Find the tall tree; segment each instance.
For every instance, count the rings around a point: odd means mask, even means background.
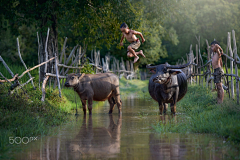
[[[30,1],[26,0],[11,0],[7,1],[1,0],[0,8],[1,6],[2,10],[2,14],[6,16],[14,26],[18,26],[21,24],[31,25],[33,24],[37,26],[39,30],[40,40],[41,46],[40,53],[40,58],[42,63],[45,59],[45,43],[47,46],[47,51],[50,58],[54,56],[54,52],[58,53],[58,30],[59,22],[62,18],[67,21],[64,23],[69,23],[75,28],[80,25],[76,21],[80,19],[84,20],[89,20],[99,22],[102,17],[95,16],[99,13],[104,12],[109,10],[103,10],[106,8],[111,8],[117,14],[119,14],[118,18],[114,23],[119,23],[120,19],[123,18],[122,15],[127,12],[134,15],[134,13],[131,13],[131,6],[128,0],[122,0],[118,1],[112,0],[101,0],[97,1],[85,0],[77,1],[79,0],[34,0]],[[104,24],[100,24],[100,28],[104,29],[108,29],[108,32],[112,32],[114,30]],[[41,67],[40,79],[43,80],[44,74],[44,67]],[[85,29],[90,33],[89,36],[91,35],[91,26],[84,25]],[[47,28],[50,28],[50,32],[47,44],[46,43],[47,32]],[[48,70],[50,70],[52,66],[51,62],[48,66]],[[89,41],[87,36],[85,34],[85,39]],[[99,33],[95,32],[96,35],[102,35]],[[111,42],[111,37],[107,39]],[[98,23],[93,26],[99,25]],[[118,7],[121,7],[120,11]],[[124,4],[129,4],[125,6]],[[94,17],[94,12],[96,13]],[[122,8],[121,6],[124,5]],[[78,33],[77,31],[74,32]]]

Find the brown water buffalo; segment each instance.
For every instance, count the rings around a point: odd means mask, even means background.
[[[110,106],[109,114],[111,114],[113,111],[115,105],[117,102],[118,110],[119,114],[121,114],[121,107],[122,103],[120,98],[119,81],[118,77],[115,75],[111,73],[90,74],[78,74],[72,73],[68,75],[65,85],[67,87],[73,87],[75,92],[77,92],[81,100],[84,114],[86,114],[86,102],[88,99],[88,105],[89,115],[93,114],[92,113],[92,102],[95,101],[104,101],[108,99]]]

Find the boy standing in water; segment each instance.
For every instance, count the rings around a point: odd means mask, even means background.
[[[144,55],[142,50],[138,51],[140,52],[135,52],[135,50],[139,48],[141,44],[139,38],[138,38],[134,35],[140,35],[142,40],[142,43],[146,41],[145,40],[143,37],[142,33],[132,30],[129,29],[126,23],[122,23],[124,24],[121,24],[120,29],[122,33],[123,34],[121,38],[120,45],[123,46],[123,43],[122,42],[125,37],[131,44],[128,46],[127,55],[129,57],[133,57],[134,55],[135,59],[134,57],[134,62],[135,64],[138,60],[140,58],[136,55],[142,55],[145,59],[145,55]]]
[[[223,50],[222,49],[217,41],[213,41],[211,44],[211,50],[215,53],[212,58],[212,64],[214,71],[214,83],[216,83],[217,89],[217,102],[218,104],[223,103],[224,93],[221,81],[221,77],[223,76],[222,65],[223,67],[221,55],[223,54]]]

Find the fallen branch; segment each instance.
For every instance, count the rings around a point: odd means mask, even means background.
[[[36,77],[33,77],[31,78],[26,82],[24,84],[18,85],[17,86],[12,88],[12,87],[11,85],[11,89],[12,91],[10,93],[11,95],[14,91],[15,90],[17,90],[23,87],[35,78]]]
[[[56,74],[48,73],[46,73],[46,76],[57,77]],[[60,76],[59,74],[59,78],[67,78],[67,76]]]
[[[16,74],[12,79],[8,79],[6,78],[5,80],[1,80],[0,78],[0,82],[4,82],[2,83],[6,82],[10,82],[9,83],[13,81],[15,81],[15,80],[18,76],[18,74]],[[4,78],[5,78],[2,74],[0,75]]]
[[[45,62],[42,63],[32,68],[28,69],[21,74],[18,78],[19,79],[23,77],[23,75],[32,70],[34,70],[34,69],[43,65],[56,58],[57,57],[54,57],[50,59]]]

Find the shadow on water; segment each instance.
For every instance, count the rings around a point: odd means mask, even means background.
[[[209,159],[228,159],[230,154],[235,151],[232,147],[228,145],[221,139],[210,135],[200,134],[179,134],[175,133],[159,134],[151,131],[151,125],[160,121],[164,124],[171,121],[178,124],[178,120],[184,115],[179,115],[174,117],[170,115],[162,116],[157,115],[159,111],[156,103],[151,100],[131,98],[123,100],[123,113],[120,117],[116,108],[115,108],[112,116],[105,113],[109,108],[108,102],[101,106],[93,108],[93,116],[85,116],[81,113],[76,119],[76,120],[58,128],[57,134],[53,136],[44,137],[34,142],[28,143],[27,148],[23,148],[23,152],[15,154],[15,159],[20,159],[24,160],[28,159],[53,160],[98,159],[134,159],[138,160],[159,159],[163,160],[178,159],[188,159],[192,160]]]

